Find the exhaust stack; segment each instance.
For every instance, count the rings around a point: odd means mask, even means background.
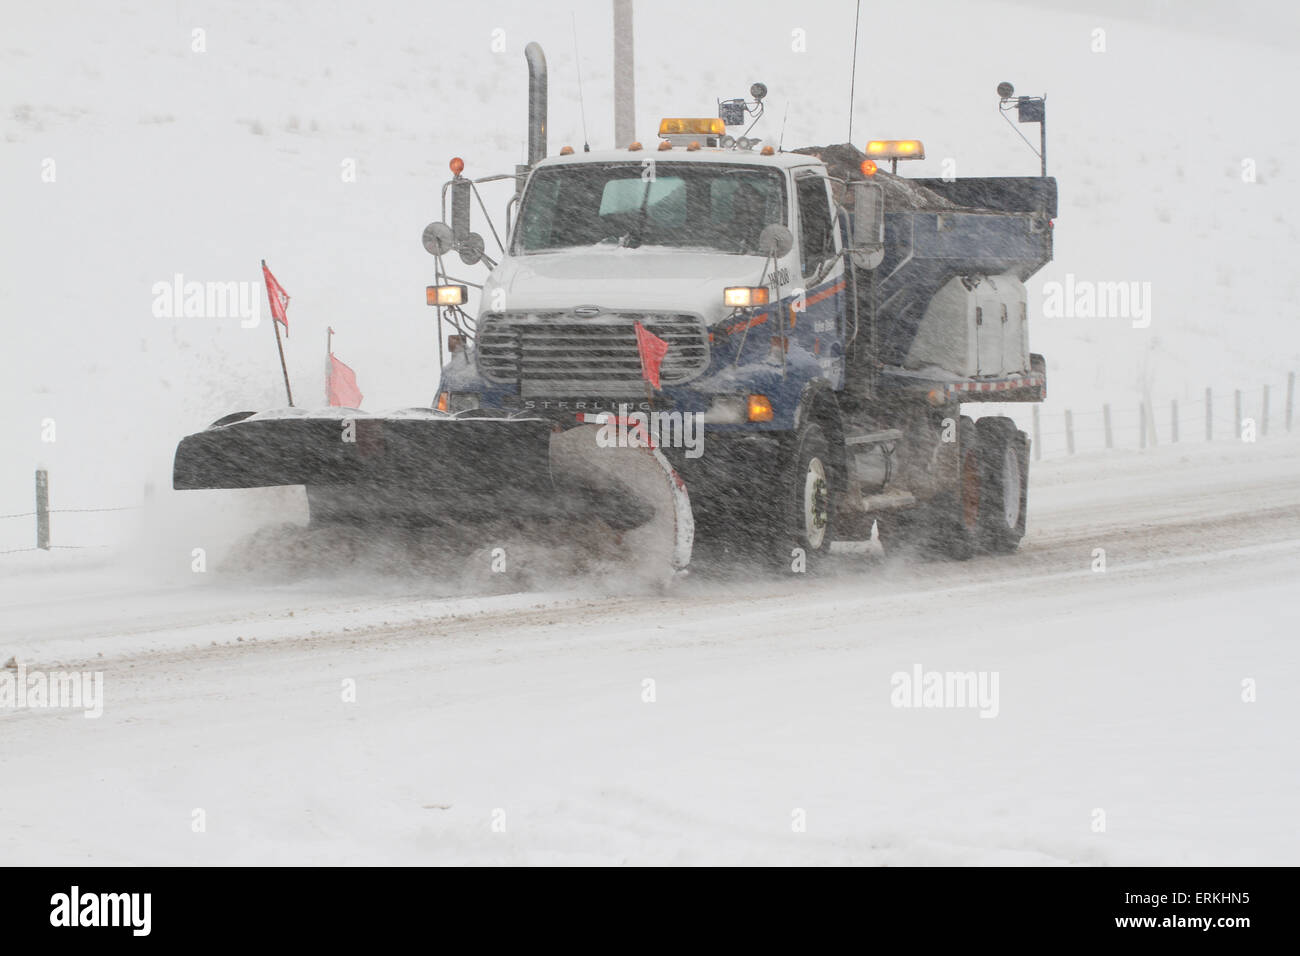
[[[546,133],[548,110],[547,69],[545,56],[541,46],[535,42],[529,42],[524,51],[528,66],[529,76],[528,115],[528,165],[532,166],[547,155]]]

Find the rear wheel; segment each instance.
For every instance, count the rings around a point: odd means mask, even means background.
[[[977,423],[979,448],[985,493],[980,514],[981,548],[993,553],[1009,553],[1016,550],[1025,532],[1027,507],[1028,439],[1008,417],[985,417]]]

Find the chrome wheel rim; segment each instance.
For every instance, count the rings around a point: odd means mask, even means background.
[[[809,462],[805,478],[803,498],[805,535],[808,545],[814,550],[820,549],[825,539],[829,522],[829,495],[825,467],[819,458],[813,458]]]

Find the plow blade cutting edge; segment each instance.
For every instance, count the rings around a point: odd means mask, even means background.
[[[456,417],[423,409],[380,417],[352,410],[302,411],[231,415],[179,442],[174,461],[173,485],[177,490],[250,488],[304,484],[313,525],[348,524],[363,526],[435,527],[483,519],[541,519],[561,522],[600,519],[635,552],[682,570],[690,561],[694,529],[688,493],[682,481],[658,449],[601,447],[596,426],[582,425],[560,432],[552,421],[540,418]]]

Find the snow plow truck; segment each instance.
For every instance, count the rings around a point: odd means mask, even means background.
[[[435,404],[384,414],[338,409],[237,412],[182,440],[174,458],[174,488],[195,489],[304,485],[313,527],[394,525],[446,531],[489,520],[540,521],[562,533],[576,521],[592,522],[631,541],[678,570],[708,554],[801,572],[821,565],[837,543],[879,539],[884,546],[959,558],[1015,551],[1026,529],[1029,439],[1008,417],[963,415],[964,404],[1041,401],[1047,391],[1044,359],[1029,351],[1026,280],[1051,259],[1057,183],[1049,177],[904,178],[897,162],[925,156],[919,140],[895,140],[782,150],[727,131],[761,110],[766,88],[755,83],[748,99],[721,101],[718,116],[664,118],[657,142],[601,151],[546,150],[546,64],[540,46],[529,44],[529,161],[507,174],[470,179],[458,158],[442,191],[443,220],[427,226],[422,240],[436,262],[426,301],[436,309],[441,373]],[[473,207],[488,215],[479,186],[513,179],[502,231],[488,219],[494,249],[473,228]],[[451,256],[489,271],[477,283],[455,275]]]

